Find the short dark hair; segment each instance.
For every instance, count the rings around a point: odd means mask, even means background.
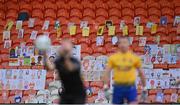
[[[49,58],[56,58],[54,56],[50,56]]]

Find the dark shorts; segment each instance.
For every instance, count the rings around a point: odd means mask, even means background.
[[[112,99],[114,105],[115,104],[123,104],[124,103],[124,99],[126,99],[128,103],[133,102],[137,100],[137,93],[136,86],[135,85],[129,86],[118,85],[114,85],[113,96],[113,101]]]
[[[62,95],[60,100],[60,104],[85,104],[86,98],[84,95]]]

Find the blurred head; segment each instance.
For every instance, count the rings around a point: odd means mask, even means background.
[[[126,37],[121,37],[119,38],[119,42],[118,46],[120,50],[120,52],[127,52],[129,49],[129,43],[130,45],[128,38]]]
[[[51,62],[54,62],[55,57],[54,56],[50,56],[49,59]]]
[[[73,48],[74,46],[71,40],[67,39],[63,39],[61,43],[61,52],[62,50],[65,54],[68,53],[66,54],[72,53]]]

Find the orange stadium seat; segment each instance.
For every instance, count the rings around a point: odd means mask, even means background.
[[[155,16],[160,17],[161,15],[161,11],[159,9],[153,8],[149,8],[148,11],[148,15],[151,16]]]
[[[34,18],[43,19],[44,18],[43,13],[43,11],[39,9],[36,9],[32,11],[32,17]]]
[[[146,11],[147,7],[147,4],[146,3],[141,1],[142,0],[135,0],[133,1],[134,7],[135,9],[140,8],[145,9]]]
[[[58,11],[60,9],[70,9],[70,5],[69,7],[67,3],[64,3],[66,2],[62,0],[58,0],[56,3]]]
[[[18,12],[14,9],[10,9],[12,10],[8,10],[6,13],[6,18],[7,20],[11,20],[15,21],[16,20],[18,16]]]
[[[159,17],[155,16],[149,16],[148,20],[149,19],[152,23],[153,22],[157,24],[159,23]]]
[[[95,18],[95,14],[94,10],[89,8],[85,8],[83,11],[83,16],[84,18],[87,17]]]
[[[80,2],[79,4],[77,0],[71,0],[68,2],[68,4],[72,10],[73,9],[75,8],[76,9],[82,10],[83,7],[80,5]]]
[[[134,18],[134,11],[132,9],[128,8],[124,8],[123,10],[122,8],[122,17],[125,16],[129,16],[133,18]]]
[[[179,44],[180,42],[180,37],[178,36],[172,36],[172,44]]]
[[[117,2],[119,1],[112,0],[108,0],[107,3],[107,4],[109,8],[109,9],[114,8],[121,9],[121,5]]]
[[[128,16],[123,16],[122,19],[123,20],[125,21],[126,25],[134,23],[133,22],[134,17]],[[128,29],[129,29],[129,28],[128,27]]]
[[[95,21],[97,25],[97,26],[102,25],[104,25],[106,20],[106,18],[102,16],[98,16],[100,17],[96,17]]]
[[[108,9],[108,5],[101,0],[95,0],[94,4],[96,7],[96,9],[102,8],[103,9]]]
[[[160,4],[152,0],[148,0],[147,3],[146,1],[148,9],[151,8],[161,9],[160,8]]]
[[[109,8],[108,14],[109,12],[109,16],[114,16],[121,17],[121,11],[119,9],[115,8],[111,8],[110,10]]]
[[[70,18],[73,17],[77,17],[81,19],[82,17],[82,12],[78,9],[73,8],[73,9],[70,10]]]
[[[69,18],[69,11],[66,9],[58,9],[57,14],[57,18],[62,17]]]
[[[37,10],[38,9],[43,11],[44,9],[44,5],[40,2],[36,1],[32,1],[31,3],[32,7],[33,10]]]
[[[148,103],[154,103],[156,98],[156,95],[149,95],[147,99]]]
[[[44,17],[45,19],[50,18],[52,20],[56,20],[56,12],[52,9],[46,9],[44,13]]]
[[[173,9],[174,7],[172,3],[170,1],[166,0],[160,0],[159,3],[162,9],[163,8],[168,8]]]
[[[165,103],[169,103],[171,99],[171,95],[164,95],[164,99],[163,102]]]
[[[12,9],[18,11],[19,10],[19,6],[17,5],[18,4],[11,1],[9,1],[5,3],[5,5],[7,9],[8,10]]]
[[[19,8],[21,12],[26,12],[30,13],[32,10],[32,5],[29,3],[19,3]]]
[[[95,9],[95,5],[88,0],[82,0],[81,2],[81,6],[82,5],[84,9],[87,8],[91,9]]]
[[[51,2],[53,1],[46,1],[45,0],[44,5],[45,10],[50,9],[55,10],[56,12],[57,8],[57,5],[53,3]]]
[[[160,44],[171,44],[171,38],[168,36],[161,36],[160,39]]]
[[[0,20],[4,20],[5,18],[5,13],[1,8],[0,10]]]
[[[82,37],[78,40],[80,44],[84,43],[88,45],[92,44],[91,43],[91,39],[90,41],[88,37]]]
[[[113,25],[118,25],[120,21],[120,18],[116,16],[111,16],[110,15],[109,20],[112,20]]]
[[[130,2],[127,1],[127,0],[123,0],[120,2],[122,9],[127,8],[134,10],[132,9],[134,9],[134,5]]]
[[[101,8],[100,8],[96,10],[96,17],[102,16],[103,17],[107,18],[108,17],[108,13],[105,9]]]
[[[33,94],[36,95],[36,90],[26,90],[23,92],[23,96],[29,96],[29,94]]]
[[[135,16],[142,16],[146,18],[148,15],[147,16],[147,11],[145,9],[141,8],[137,8],[136,10],[135,8]]]
[[[81,21],[81,19],[77,17],[71,17],[69,22],[72,22],[76,24],[77,25],[79,25]]]
[[[176,7],[175,10],[175,15],[178,16],[180,15],[180,6],[178,7]]]

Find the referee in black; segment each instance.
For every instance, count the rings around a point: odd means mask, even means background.
[[[81,78],[81,72],[80,74],[81,65],[79,61],[75,58],[72,55],[72,50],[74,46],[72,42],[70,40],[66,39],[65,39],[63,40],[62,41],[61,46],[59,50],[59,54],[60,56],[56,59],[54,63],[50,62],[48,58],[46,52],[45,54],[46,66],[48,70],[57,70],[59,74],[59,77],[63,85],[63,89],[64,89],[61,95],[60,94],[61,99],[60,100],[60,104],[85,104],[86,96],[86,94],[82,79]]]

